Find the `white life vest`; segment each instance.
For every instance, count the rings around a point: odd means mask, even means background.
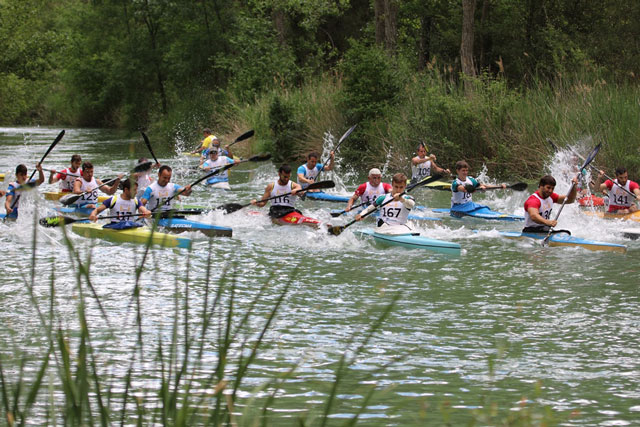
[[[365,190],[360,197],[363,203],[367,204],[371,204],[378,197],[385,194],[385,190],[382,182],[376,187],[371,186],[371,184],[367,181]]]
[[[114,196],[110,199],[111,201],[109,208],[110,209],[109,214],[111,216],[118,216],[110,222],[115,222],[126,221],[131,219],[133,214],[137,213],[138,200],[135,198],[128,200],[124,200],[122,197]]]
[[[412,181],[419,180],[429,176],[431,176],[431,166],[432,164],[430,159],[428,161],[415,165],[412,162]]]
[[[59,180],[59,185],[60,191],[65,192],[72,192],[74,187],[75,180],[77,179],[75,176],[65,175],[67,173],[71,173],[75,175],[82,175],[82,171],[79,167],[75,172],[70,170],[70,168],[67,168],[57,173],[64,177]]]
[[[404,206],[403,201],[392,201],[380,208],[380,213],[378,218],[388,225],[400,225],[405,224],[408,220],[408,216],[411,210]],[[391,194],[387,194],[383,202],[384,203],[394,198]],[[402,197],[412,199],[411,196],[405,195]]]
[[[540,207],[538,208],[538,212],[542,218],[546,219],[546,220],[550,219],[553,206],[554,203],[552,197],[550,196],[544,199],[541,198],[537,193],[533,193],[533,196],[537,198],[541,203]],[[540,224],[532,220],[527,209],[524,216],[525,218],[524,227],[540,227],[545,225]]]
[[[270,197],[274,197],[289,193],[292,191],[292,181],[290,181],[285,185],[280,185],[276,180],[270,194]],[[272,206],[281,206],[294,207],[295,200],[297,199],[297,196],[287,195],[286,196],[278,197],[270,201]]]
[[[311,180],[315,182],[315,180],[320,172],[317,164],[313,169],[309,169],[306,163],[301,166],[305,169],[303,174],[305,178]]]
[[[612,187],[608,192],[608,202],[609,207],[613,207],[616,209],[624,209],[629,207],[634,204],[635,200],[629,193],[631,193],[630,186],[631,181],[628,179],[624,186],[621,186],[616,178]],[[629,192],[625,192],[620,186]]]
[[[98,199],[98,185],[94,177],[92,177],[91,181],[86,181],[83,176],[75,179],[81,182],[81,187],[80,189],[82,193],[89,192],[82,195],[76,202],[77,205],[93,204],[97,203]]]
[[[159,185],[157,181],[154,181],[145,191],[145,195],[149,196],[147,200],[147,208],[153,211],[158,210],[159,206],[161,211],[171,210],[175,198],[173,198],[167,202],[167,199],[171,198],[176,193],[176,185],[170,182],[170,183],[163,187]],[[148,190],[150,194],[146,194]]]
[[[472,194],[468,192],[464,191],[452,191],[452,199],[451,197],[452,206],[455,205],[467,203],[472,201]],[[474,185],[469,176],[465,181],[460,181],[457,177],[454,181],[456,189],[460,185],[466,186],[467,185]]]
[[[203,165],[203,168],[212,168],[209,172],[213,172],[213,170],[223,167],[229,164],[233,164],[234,162],[233,160],[225,156],[219,156],[215,161],[211,159],[206,160]],[[228,180],[228,170],[219,173],[213,176]]]

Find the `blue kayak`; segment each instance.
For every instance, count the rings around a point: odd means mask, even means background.
[[[442,218],[423,216],[413,214],[409,214],[408,218],[409,220],[424,221],[440,221],[441,219]],[[338,213],[342,213],[342,215],[353,215],[355,211],[347,212],[343,212],[343,210],[336,209],[332,209],[331,212],[332,216],[334,216]],[[377,213],[373,213],[369,216],[372,216],[377,217],[379,214],[379,212],[375,212]]]
[[[158,225],[163,228],[167,229],[174,232],[193,231],[199,231],[210,237],[232,237],[232,228],[223,226],[219,226],[185,219],[183,218],[175,217],[173,218],[162,218],[158,220]]]
[[[459,256],[461,251],[460,245],[456,243],[427,238],[422,236],[418,233],[394,234],[384,234],[375,232],[373,229],[365,229],[363,230],[354,231],[355,235],[372,237],[376,243],[386,246],[398,246],[410,249],[422,249],[452,255]]]
[[[491,210],[489,207],[470,202],[454,209],[433,209],[432,212],[443,213],[447,213],[451,216],[457,218],[471,217],[474,218],[490,220],[511,221],[520,221],[524,220],[524,216],[508,214],[503,213]]]
[[[553,234],[552,233],[549,239],[549,246],[554,247],[564,246],[575,247],[581,247],[593,251],[608,251],[613,252],[626,253],[627,247],[616,243],[603,242],[575,237],[568,232],[561,231]],[[547,233],[535,233],[513,232],[500,232],[500,235],[508,238],[515,239],[531,238],[542,241],[546,238]]]
[[[81,215],[84,216],[89,216],[94,209],[95,208],[89,208],[81,206],[73,205],[67,206],[57,206],[53,209],[61,213]]]
[[[347,203],[351,197],[347,196],[343,196],[327,193],[321,191],[315,192],[310,191],[305,194],[307,199],[327,201],[334,202]]]

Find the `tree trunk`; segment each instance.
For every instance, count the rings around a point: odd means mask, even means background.
[[[426,66],[428,60],[429,62],[430,54],[430,38],[431,26],[432,18],[428,16],[423,16],[421,19],[421,26],[419,42],[418,51],[418,70],[422,71]]]
[[[462,35],[460,51],[461,64],[462,72],[467,76],[473,77],[476,76],[475,66],[473,56],[474,32],[474,19],[476,0],[463,0],[463,12]],[[465,80],[464,84],[467,95],[471,94],[472,86]]]
[[[398,6],[396,0],[384,0],[385,12],[384,16],[385,28],[385,48],[390,55],[394,55],[396,51],[397,39],[397,28]]]
[[[286,17],[285,12],[280,8],[276,6],[272,13],[272,18],[274,26],[278,35],[278,39],[279,43],[283,46],[287,44],[287,40]]]
[[[375,30],[375,37],[377,45],[383,45],[385,38],[385,26],[384,17],[385,11],[384,0],[374,0],[374,8]]]

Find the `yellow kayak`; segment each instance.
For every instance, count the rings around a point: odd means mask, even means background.
[[[191,248],[191,239],[160,232],[152,232],[152,229],[147,227],[141,227],[122,230],[118,230],[103,228],[102,224],[92,223],[82,223],[78,222],[72,224],[72,231],[80,236],[91,238],[99,238],[115,242],[127,242],[145,244],[151,239],[152,244],[167,247]]]
[[[5,174],[4,173],[0,173],[0,182],[4,181]]]
[[[584,211],[584,213],[588,215],[595,216],[606,219],[619,219],[640,222],[640,211],[635,212],[626,214],[621,214],[611,213],[599,211]]]
[[[50,192],[44,192],[44,198],[47,200],[52,200],[56,201],[60,199],[62,197],[66,195],[72,194],[73,193],[65,192],[54,192],[48,191]],[[111,196],[102,195],[98,197],[98,202],[100,203],[104,201]]]

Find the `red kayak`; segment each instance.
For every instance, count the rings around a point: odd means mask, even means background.
[[[318,220],[313,218],[307,217],[298,212],[294,211],[279,218],[273,220],[273,222],[278,224],[285,225],[305,225],[310,226],[317,227],[322,223]]]
[[[594,206],[604,206],[604,199],[593,195],[588,195],[590,196],[585,196],[579,199],[578,202],[581,206],[593,207]]]

